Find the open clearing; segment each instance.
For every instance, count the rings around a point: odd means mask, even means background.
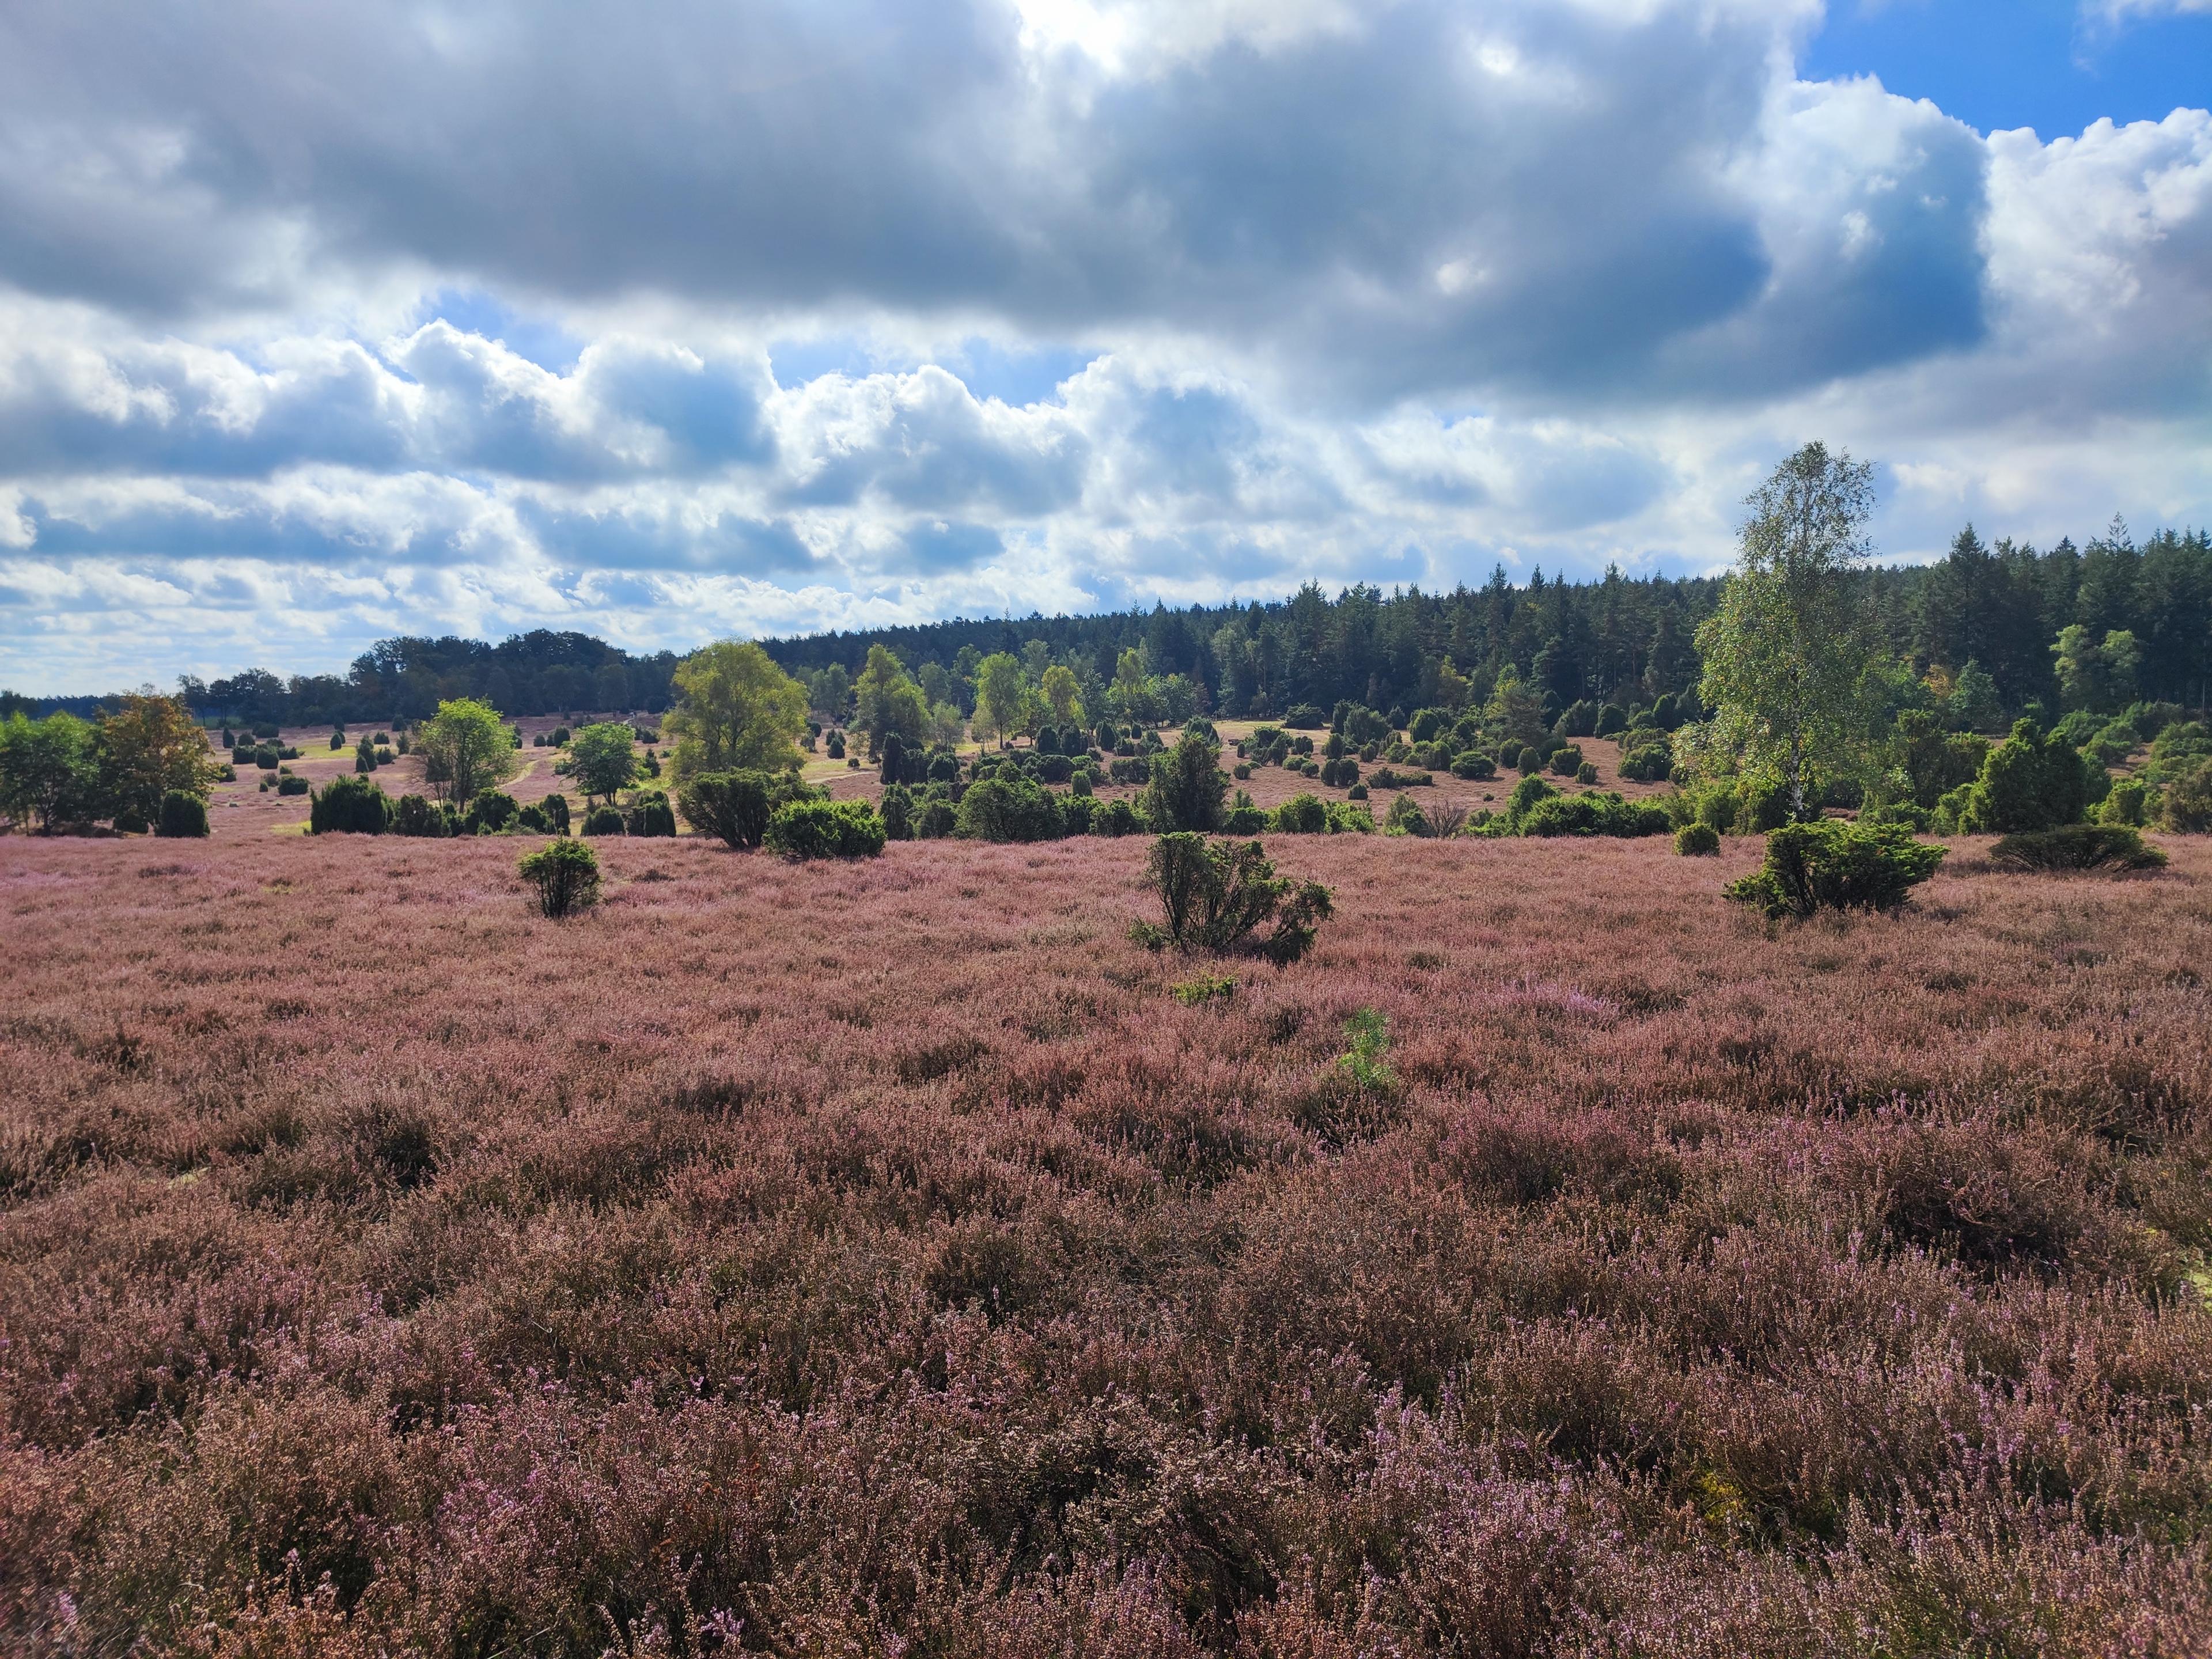
[[[0,907],[11,945],[0,1072],[0,1624],[34,1652],[592,1653],[671,1642],[795,1652],[1702,1653],[2191,1652],[2212,1623],[2206,1548],[2212,1329],[2199,1288],[2212,1227],[2212,846],[2168,838],[2169,870],[2126,880],[2002,875],[1966,840],[1905,912],[1769,932],[1719,896],[1759,849],[1680,860],[1663,843],[1269,837],[1279,868],[1334,885],[1338,915],[1298,966],[1152,957],[1129,942],[1146,842],[904,843],[857,866],[790,866],[693,839],[604,842],[607,902],[565,925],[536,918],[513,876],[517,842],[239,835],[219,808],[212,842],[0,840]],[[1395,1083],[1359,1088],[1335,1062],[1361,1007],[1388,1017]],[[1186,1006],[1170,987],[1217,971],[1239,981],[1228,996]]]

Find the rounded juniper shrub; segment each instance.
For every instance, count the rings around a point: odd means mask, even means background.
[[[205,803],[200,796],[185,791],[170,790],[162,795],[155,833],[163,838],[193,838],[208,836],[210,830]]]
[[[337,833],[383,834],[391,825],[392,803],[374,781],[356,774],[337,776],[311,799],[309,828],[312,834]]]
[[[611,805],[603,805],[595,808],[586,816],[581,829],[582,835],[588,837],[628,834],[627,822],[620,809]]]
[[[1364,782],[1354,782],[1347,791],[1347,799],[1358,801],[1365,801],[1370,797],[1368,787]]]
[[[1328,815],[1326,805],[1319,797],[1302,792],[1279,805],[1270,816],[1270,829],[1278,834],[1323,834],[1328,830]]]
[[[420,795],[410,793],[401,796],[394,805],[391,831],[400,836],[428,838],[445,838],[452,833],[452,826],[444,809]]]
[[[840,730],[833,730],[829,733],[825,744],[825,754],[828,758],[842,760],[847,757],[845,734]]]
[[[1087,769],[1073,773],[1071,782],[1071,793],[1073,797],[1084,799],[1093,798],[1095,791],[1091,775]]]
[[[1485,781],[1496,777],[1498,769],[1496,762],[1488,755],[1479,750],[1469,750],[1458,754],[1449,763],[1449,769],[1455,776],[1469,781]]]
[[[1523,746],[1518,751],[1515,764],[1520,774],[1524,777],[1534,775],[1543,769],[1543,756],[1534,746]]]
[[[600,878],[597,854],[582,842],[562,837],[521,858],[518,866],[519,874],[535,889],[542,914],[553,920],[565,917],[597,902]]]
[[[276,793],[281,796],[295,796],[308,793],[309,786],[307,780],[297,775],[288,775],[280,776],[276,785]]]
[[[555,793],[544,797],[540,805],[556,833],[564,836],[568,834],[570,822],[570,808],[564,794]]]
[[[1553,774],[1562,776],[1574,776],[1583,763],[1583,751],[1577,744],[1567,744],[1553,750],[1548,757],[1548,768]]]
[[[884,821],[865,801],[811,799],[793,802],[779,808],[771,817],[763,843],[769,851],[793,860],[833,858],[846,859],[876,856],[883,851],[886,838]]]
[[[2138,830],[2124,825],[2081,823],[2046,830],[2018,832],[2000,839],[1990,849],[1990,860],[2000,867],[2027,871],[2066,872],[2163,868],[2167,861],[2165,853],[2144,844]]]
[[[1001,770],[971,785],[962,797],[956,813],[957,832],[963,837],[997,842],[1026,842],[1059,839],[1067,832],[1058,799],[1019,771]]]
[[[1596,784],[1599,781],[1599,774],[1595,764],[1583,761],[1576,767],[1575,776],[1577,783],[1587,786]]]
[[[501,791],[486,790],[478,794],[469,805],[464,821],[466,832],[472,834],[496,834],[503,831],[515,821],[520,809],[514,797]]]
[[[1106,837],[1117,837],[1141,832],[1145,827],[1142,818],[1127,799],[1115,799],[1101,802],[1092,814],[1090,830],[1091,835]]]
[[[1674,842],[1675,850],[1678,854],[1685,856],[1716,856],[1720,849],[1720,836],[1712,827],[1701,822],[1686,825],[1677,832]]]
[[[903,784],[893,784],[884,788],[879,807],[887,841],[903,842],[915,839],[914,827],[917,811],[914,796]]]
[[[653,836],[672,837],[677,833],[674,815],[665,792],[659,790],[642,790],[634,796],[625,813],[628,833],[634,836]]]
[[[146,817],[135,807],[125,807],[116,814],[112,821],[113,828],[120,834],[144,834],[150,827]]]

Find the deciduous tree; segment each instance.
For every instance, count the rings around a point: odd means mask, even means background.
[[[807,695],[757,643],[722,641],[692,654],[676,668],[672,681],[680,700],[664,721],[664,732],[675,739],[672,758],[675,778],[679,784],[701,773],[736,769],[783,771],[798,769],[801,760],[795,742],[805,726]]]
[[[1748,500],[1750,514],[1741,528],[1739,559],[1724,587],[1718,610],[1698,631],[1705,666],[1699,696],[1716,714],[1717,734],[1747,771],[1776,776],[1786,793],[1794,817],[1803,818],[1814,783],[1856,770],[1862,761],[1861,682],[1873,657],[1861,589],[1861,572],[1870,549],[1863,530],[1872,505],[1872,468],[1814,441],[1788,458]]]
[[[472,800],[480,792],[511,779],[520,765],[508,732],[498,712],[489,703],[474,698],[441,701],[435,715],[421,728],[417,746],[425,757],[426,780],[443,799],[463,804]]]
[[[605,722],[585,726],[572,735],[569,748],[570,776],[590,800],[596,798],[611,798],[635,781],[638,768],[633,747],[635,735],[631,727],[621,722]]]

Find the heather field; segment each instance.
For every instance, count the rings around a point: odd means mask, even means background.
[[[270,835],[271,796],[216,812],[211,842],[0,839],[8,993],[0,1026],[0,1648],[12,1655],[2194,1655],[2211,1647],[2212,1288],[2212,845],[2166,837],[2167,870],[2121,879],[2004,874],[1967,838],[1904,912],[1771,929],[1719,894],[1758,844],[1688,860],[1653,842],[1271,837],[1280,868],[1334,886],[1337,916],[1300,964],[1154,957],[1133,945],[1146,842],[910,842],[856,866],[792,866],[696,839],[606,842],[606,902],[563,924],[536,916],[514,875],[517,842]],[[1364,1083],[1338,1061],[1359,1010],[1387,1018],[1390,1048]]]

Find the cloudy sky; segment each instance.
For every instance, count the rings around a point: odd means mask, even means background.
[[[577,627],[636,647],[901,619],[1281,594],[1304,578],[1447,586],[1490,570],[1703,569],[1726,561],[1737,501],[1782,453],[1815,434],[1882,463],[1880,543],[1897,557],[1937,550],[1962,522],[2035,539],[2212,520],[2212,0],[515,0],[373,4],[356,0],[13,0],[0,14],[0,684],[64,693],[261,665],[328,670],[380,635]]]

